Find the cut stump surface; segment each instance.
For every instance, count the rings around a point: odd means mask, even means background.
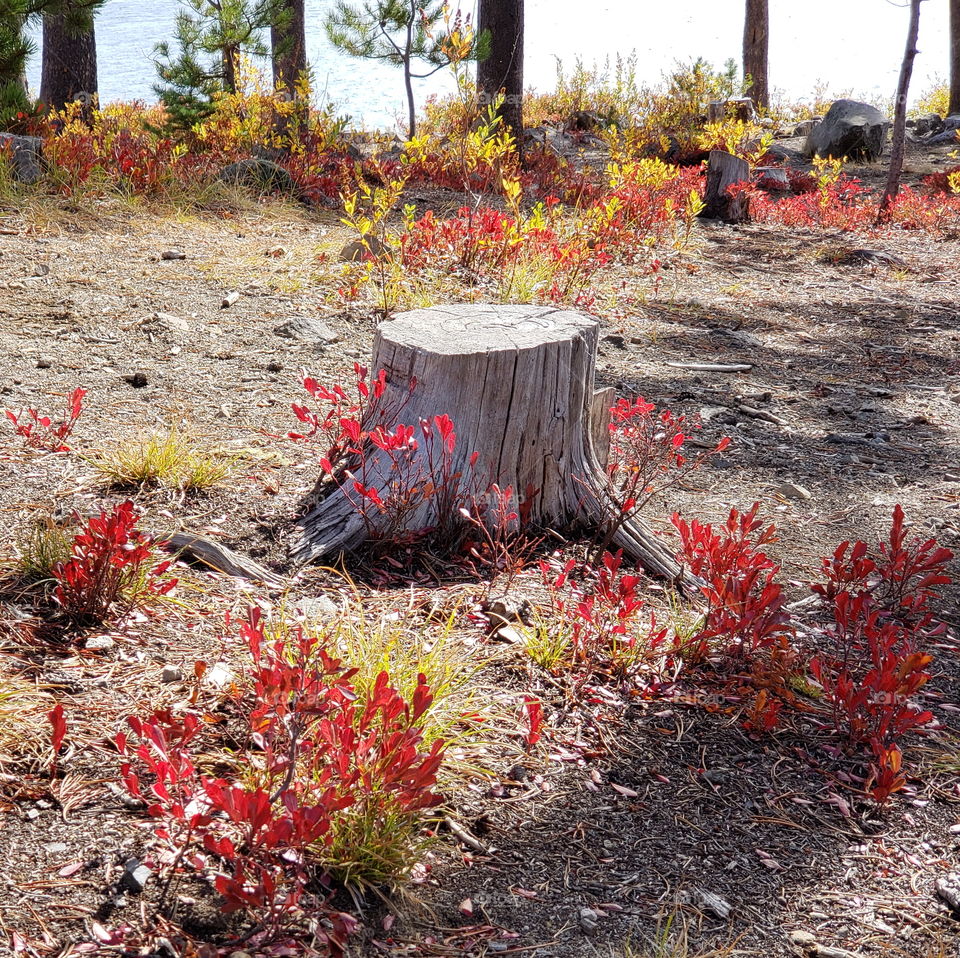
[[[372,415],[382,417],[385,409],[396,410],[395,423],[416,424],[446,413],[456,426],[456,442],[450,472],[462,475],[461,485],[483,499],[494,482],[502,489],[510,486],[519,500],[530,499],[529,520],[537,527],[563,528],[579,521],[598,526],[614,516],[605,476],[594,447],[595,428],[594,373],[600,326],[595,320],[578,312],[538,306],[462,304],[410,311],[380,325],[374,341],[372,370],[385,370],[388,388]],[[298,562],[312,561],[359,546],[377,517],[360,511],[344,485],[334,489],[301,520],[302,533],[292,552]],[[642,523],[633,521],[619,529],[612,542],[655,574],[677,581],[683,575],[672,554]],[[437,523],[437,496],[407,517],[407,528],[420,528]],[[367,476],[380,474],[383,491],[389,484],[388,469],[367,469]]]

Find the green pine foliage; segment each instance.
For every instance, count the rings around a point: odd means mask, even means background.
[[[334,46],[352,56],[383,61],[403,68],[408,104],[410,139],[416,135],[415,105],[411,80],[424,78],[453,63],[450,37],[445,30],[445,0],[363,0],[359,3],[339,0],[324,22],[327,37]],[[423,64],[423,72],[416,73],[412,70],[415,63]],[[475,48],[470,57],[478,53]]]
[[[209,117],[217,94],[236,92],[238,60],[242,56],[263,57],[270,53],[264,33],[273,18],[279,0],[180,0],[186,7],[177,14],[174,47],[166,41],[157,45],[155,62],[160,82],[153,87],[167,111],[169,132],[186,132]]]
[[[62,13],[66,15],[68,30],[80,33],[88,29],[105,0],[0,0],[0,130],[17,129],[19,114],[29,115],[34,110],[23,81],[26,63],[35,52],[36,45],[24,34],[26,26],[37,21],[45,13]]]

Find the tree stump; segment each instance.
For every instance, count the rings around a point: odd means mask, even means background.
[[[529,517],[534,526],[562,528],[580,520],[597,527],[616,515],[598,456],[606,456],[598,441],[609,418],[609,402],[595,402],[594,373],[600,326],[595,320],[577,312],[536,306],[464,304],[413,310],[381,324],[375,336],[372,369],[386,371],[387,385],[380,408],[403,409],[397,419],[411,425],[446,413],[457,428],[452,467],[483,495],[494,482],[502,489],[511,486],[519,498],[536,489]],[[302,532],[292,551],[294,559],[304,563],[359,546],[368,532],[367,522],[341,486],[313,507],[300,523]],[[639,521],[633,520],[620,527],[610,542],[653,573],[680,584],[685,577],[672,552]],[[411,517],[409,528],[421,528],[437,520],[429,511]]]
[[[750,181],[750,166],[745,160],[723,151],[714,150],[709,153],[706,186],[702,216],[708,218],[719,218],[729,223],[745,222],[749,217],[749,198],[743,195],[731,197],[728,192],[729,187],[739,183]]]

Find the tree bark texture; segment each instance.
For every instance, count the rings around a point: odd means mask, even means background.
[[[274,87],[284,89],[293,97],[297,82],[307,68],[305,32],[305,17],[304,0],[284,0],[280,10],[281,15],[277,17],[271,25],[272,68]]]
[[[727,191],[730,187],[739,183],[750,181],[750,168],[747,161],[723,151],[714,150],[709,153],[706,186],[702,216],[708,218],[718,218],[729,223],[745,222],[749,217],[749,198],[743,194],[731,197]]]
[[[477,89],[484,102],[490,104],[501,90],[505,97],[500,113],[505,125],[513,134],[518,151],[522,151],[523,133],[522,105],[523,89],[524,29],[524,0],[479,0],[478,27],[480,35],[488,32],[490,40],[489,56],[479,61],[477,67]]]
[[[42,69],[39,99],[50,110],[62,110],[66,104],[78,100],[83,104],[83,117],[90,121],[98,86],[95,31],[92,23],[89,29],[81,33],[71,33],[67,28],[65,14],[43,14],[42,37]]]
[[[897,90],[891,146],[890,168],[879,211],[879,219],[884,219],[891,203],[899,193],[900,181],[904,159],[907,101],[916,53],[919,28],[920,5],[924,0],[910,0],[910,14],[906,46],[901,68]]]
[[[749,83],[744,92],[751,97],[758,109],[766,110],[769,104],[768,61],[769,33],[769,17],[768,0],[746,0],[745,22],[743,40],[743,73],[745,81]]]
[[[511,486],[520,499],[532,495],[529,521],[537,528],[563,528],[580,521],[598,527],[618,518],[601,464],[607,450],[594,448],[599,425],[609,423],[609,407],[594,398],[594,375],[599,326],[596,320],[576,312],[536,306],[467,305],[428,308],[401,314],[380,326],[375,337],[372,369],[386,371],[387,385],[381,408],[403,409],[397,418],[410,425],[445,414],[453,420],[457,435],[450,472],[482,502],[494,482],[502,489]],[[301,521],[302,535],[291,552],[298,562],[317,560],[361,545],[377,517],[359,509],[347,483],[332,489]],[[619,524],[610,541],[653,573],[676,582],[687,581],[672,552],[638,520]],[[417,529],[441,523],[436,499],[431,499],[406,519],[406,530]],[[375,464],[364,473],[363,485],[388,489],[389,467]],[[417,452],[426,457],[425,444]]]
[[[950,72],[950,87],[949,114],[960,114],[960,0],[950,0],[950,55],[951,59]]]

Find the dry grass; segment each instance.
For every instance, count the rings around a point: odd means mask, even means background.
[[[173,424],[167,433],[154,433],[144,440],[135,437],[122,441],[92,462],[115,486],[140,488],[158,486],[186,492],[208,489],[220,483],[230,474],[232,461],[204,448],[195,438],[181,432]]]

